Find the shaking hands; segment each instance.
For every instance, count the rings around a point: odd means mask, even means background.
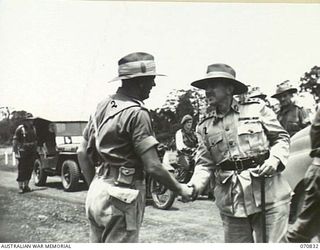
[[[184,184],[180,184],[180,190],[179,194],[182,198],[181,201],[184,202],[194,201],[198,195],[196,190],[194,186],[192,185]]]

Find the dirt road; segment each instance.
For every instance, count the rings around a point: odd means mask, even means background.
[[[49,177],[47,187],[36,187],[32,184],[33,192],[20,195],[17,192],[16,173],[11,171],[3,171],[0,165],[1,180],[0,185],[0,242],[54,242],[75,243],[88,242],[88,224],[85,217],[84,202],[86,195],[86,191],[84,186],[76,192],[69,193],[63,191],[59,177]],[[157,209],[147,205],[143,224],[140,235],[140,242],[150,242],[154,243],[171,242],[190,242],[213,243],[223,242],[223,232],[220,218],[215,204],[211,201],[205,199],[186,204],[176,201],[171,209],[167,211]]]

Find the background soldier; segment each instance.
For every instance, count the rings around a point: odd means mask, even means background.
[[[261,91],[259,87],[251,87],[251,89],[249,90],[247,94],[248,98],[258,98],[264,101],[265,102],[267,102],[266,97],[268,96],[261,92]]]
[[[320,110],[318,109],[315,119],[311,127],[310,135],[311,137],[311,146],[312,150],[309,156],[313,157],[313,162],[309,167],[304,177],[305,191],[306,196],[305,197],[301,212],[297,220],[288,232],[286,236],[285,241],[290,242],[310,242],[313,237],[320,234],[320,226],[319,222],[320,214]]]
[[[281,124],[291,137],[297,132],[309,125],[310,123],[307,112],[303,108],[298,106],[292,101],[293,93],[297,93],[297,89],[292,87],[287,80],[277,86],[276,94],[270,97],[278,99],[280,103],[280,110],[277,117]]]
[[[268,176],[265,180],[265,204],[266,234],[268,242],[278,242],[287,230],[290,196],[291,190],[288,183],[284,180],[280,172],[284,169],[289,152],[289,135],[281,126],[277,120],[275,114],[261,102],[257,99],[249,99],[241,104],[232,97],[246,92],[248,87],[235,79],[235,72],[230,66],[223,64],[213,64],[208,67],[206,77],[192,83],[191,85],[205,90],[208,103],[213,107],[211,112],[198,126],[196,131],[200,139],[197,151],[195,171],[189,185],[194,187],[196,194],[200,193],[214,172],[216,185],[215,191],[216,203],[220,211],[225,234],[225,242],[262,242],[263,236],[261,224],[262,214],[261,201],[261,177]]]
[[[90,185],[86,202],[86,211],[90,224],[90,242],[137,242],[144,212],[145,202],[145,179],[144,170],[151,174],[153,178],[164,184],[173,191],[181,195],[186,199],[191,196],[192,189],[183,184],[178,183],[161,164],[156,149],[158,142],[155,138],[149,114],[142,101],[148,98],[150,91],[155,84],[154,80],[156,73],[153,55],[139,52],[130,54],[119,60],[119,76],[112,80],[122,80],[122,85],[115,94],[107,98],[98,105],[95,113],[91,117],[84,131],[84,138],[78,152],[79,163],[86,180]],[[91,156],[95,151],[103,162],[94,180],[95,168]]]
[[[194,130],[192,129],[193,119],[191,115],[185,115],[181,120],[181,122],[182,128],[178,130],[177,131],[175,135],[176,149],[177,147],[178,157],[178,164],[182,167],[182,171],[180,173],[181,182],[187,181],[188,175],[190,171],[191,165],[194,157],[194,153],[198,143],[196,135]],[[192,168],[191,171],[193,171]],[[189,177],[190,179],[190,174]]]
[[[35,129],[33,125],[34,118],[31,117],[24,120],[22,125],[19,125],[16,130],[13,139],[13,150],[15,154],[18,161],[18,175],[17,180],[19,187],[19,193],[30,192],[29,183],[32,174],[34,161],[36,156],[37,144],[36,133]]]

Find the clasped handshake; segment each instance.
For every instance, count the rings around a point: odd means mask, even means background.
[[[194,185],[184,184],[180,184],[179,194],[182,198],[181,201],[183,202],[187,202],[196,200],[197,197],[199,193],[197,189],[196,189]]]

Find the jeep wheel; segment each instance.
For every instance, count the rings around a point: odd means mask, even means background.
[[[65,191],[73,191],[76,187],[80,178],[80,172],[78,166],[78,165],[75,161],[71,160],[68,160],[64,161],[61,168],[61,172],[62,184]]]
[[[35,160],[34,165],[34,172],[33,170],[34,176],[34,182],[36,186],[44,186],[46,184],[47,176],[44,172],[41,161],[39,158]]]

